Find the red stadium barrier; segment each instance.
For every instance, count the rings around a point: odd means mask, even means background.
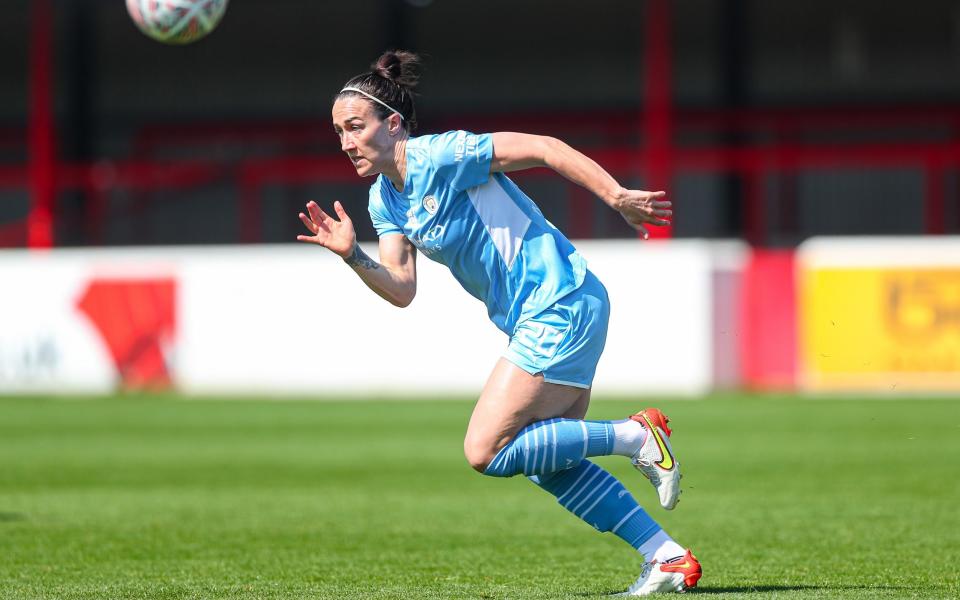
[[[519,130],[552,135],[571,140],[617,176],[639,176],[656,179],[682,172],[735,173],[744,180],[743,230],[748,241],[759,246],[766,241],[763,182],[766,175],[818,168],[869,168],[908,167],[921,169],[925,177],[925,232],[945,233],[948,197],[945,188],[946,171],[960,167],[960,112],[952,106],[916,106],[893,109],[861,107],[815,109],[705,110],[672,110],[667,127],[644,121],[645,111],[568,111],[475,115],[434,118],[430,129],[468,128],[478,131]],[[134,135],[130,160],[72,163],[54,160],[45,171],[34,170],[32,181],[25,165],[0,167],[0,189],[19,189],[56,174],[55,190],[81,190],[93,209],[85,211],[87,232],[102,231],[105,217],[103,194],[110,189],[130,187],[142,190],[190,187],[191,174],[217,170],[237,182],[239,211],[242,215],[241,241],[259,242],[260,193],[263,183],[291,183],[341,181],[348,168],[335,165],[338,157],[329,124],[322,118],[301,121],[192,123],[188,126],[148,124]],[[170,161],[161,157],[188,148],[203,155],[234,143],[239,149],[265,144],[273,155],[262,158]],[[856,135],[897,130],[899,136],[938,141],[887,143],[801,143],[809,132]],[[732,133],[748,139],[761,139],[765,142],[732,148],[717,142],[699,146],[681,145],[676,139],[690,136],[715,137]],[[22,140],[26,132],[7,128],[1,131],[0,142]],[[659,143],[639,145],[646,131],[666,131]],[[573,235],[581,237],[592,234],[590,222],[577,222]],[[583,204],[585,197],[571,188],[568,198],[570,203]],[[331,154],[311,155],[318,148],[332,148]],[[201,175],[194,185],[210,182],[210,175]],[[0,238],[0,244],[11,245],[10,235]],[[34,147],[46,149],[39,136]],[[87,241],[97,243],[98,235]]]
[[[792,390],[796,381],[797,359],[797,335],[796,286],[794,276],[794,252],[790,250],[753,250],[744,272],[742,289],[740,351],[742,370],[742,382],[745,387],[758,390]]]
[[[769,174],[821,168],[871,168],[914,167],[924,171],[927,191],[925,198],[925,230],[929,233],[945,232],[946,197],[944,174],[947,169],[960,168],[960,142],[867,144],[829,145],[774,144],[769,146],[733,148],[717,146],[674,149],[671,154],[673,172],[732,172],[740,174],[747,183],[744,231],[749,242],[761,246],[765,240],[762,180]],[[242,216],[241,241],[256,242],[262,239],[258,226],[261,187],[265,183],[343,182],[356,180],[348,162],[338,154],[317,156],[296,155],[242,160],[238,163],[197,160],[163,161],[149,158],[91,163],[56,163],[56,190],[81,190],[96,205],[98,196],[113,188],[146,190],[188,188],[209,183],[219,177],[233,177],[239,189],[238,208]],[[618,178],[644,174],[653,157],[643,148],[620,145],[584,150]],[[26,167],[1,167],[0,172],[0,189],[24,189],[29,179]],[[87,231],[98,231],[105,214],[98,209],[88,212]],[[590,228],[581,223],[577,231],[589,235]],[[548,175],[547,171],[533,170],[531,176]],[[265,130],[258,133],[264,139],[270,139]],[[9,240],[0,239],[0,244],[9,245]],[[578,201],[576,194],[571,194],[572,202]]]
[[[0,224],[0,248],[5,247],[18,247],[26,245],[26,231],[25,220],[21,220],[10,223]]]

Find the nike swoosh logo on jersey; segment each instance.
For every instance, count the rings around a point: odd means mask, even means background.
[[[654,464],[665,470],[671,470],[674,466],[674,460],[665,443],[660,434],[660,430],[652,424],[648,417],[644,414],[642,417],[647,424],[650,431],[658,445],[662,457],[660,461],[656,461]]]

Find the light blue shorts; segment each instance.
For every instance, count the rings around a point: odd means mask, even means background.
[[[503,357],[530,374],[542,374],[546,382],[585,388],[591,387],[597,365],[605,345],[609,316],[609,299],[605,288],[596,276],[588,270],[582,285],[537,315],[522,322],[512,336]]]

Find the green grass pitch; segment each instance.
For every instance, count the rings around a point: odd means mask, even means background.
[[[0,599],[219,598],[511,598],[594,598],[626,588],[640,571],[639,556],[612,535],[596,533],[523,478],[491,479],[472,472],[462,457],[461,440],[471,408],[469,400],[405,401],[331,401],[209,400],[130,396],[125,398],[69,400],[26,398],[0,400]],[[960,401],[952,398],[877,400],[720,395],[699,400],[648,401],[599,400],[591,407],[590,418],[620,418],[646,405],[658,405],[672,418],[674,446],[685,472],[683,500],[671,514],[660,509],[651,486],[620,457],[597,459],[621,478],[660,523],[702,560],[705,574],[696,593],[726,598],[960,598]]]

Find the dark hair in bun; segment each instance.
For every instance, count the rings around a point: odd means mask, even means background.
[[[355,76],[345,83],[343,87],[351,87],[359,89],[399,112],[403,119],[403,125],[408,132],[414,131],[417,124],[413,95],[413,91],[419,80],[421,60],[417,54],[401,50],[387,50],[371,66],[371,71]],[[366,98],[372,105],[375,112],[382,120],[393,114],[391,110],[355,91],[340,91],[333,101],[346,97],[357,97]]]

